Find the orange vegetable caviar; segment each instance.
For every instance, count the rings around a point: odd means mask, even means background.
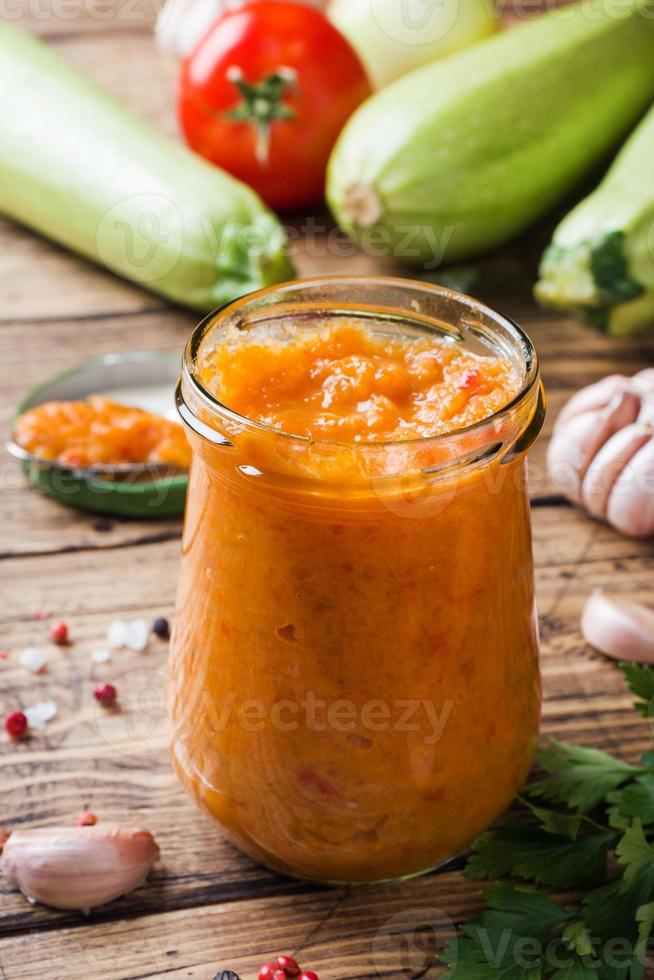
[[[361,300],[370,323],[355,327],[350,316],[325,313],[326,294],[338,308],[352,305],[369,280],[328,280],[280,286],[276,324],[275,289],[237,302],[200,327],[187,349],[180,399],[193,449],[170,680],[174,765],[191,794],[217,819],[231,840],[256,859],[285,872],[327,881],[370,881],[407,876],[434,867],[466,845],[511,802],[528,772],[538,734],[540,695],[529,518],[523,455],[541,424],[538,372],[531,346],[517,328],[469,300],[428,286],[381,279],[369,282],[386,306],[434,317],[420,332],[374,319],[371,300]],[[456,343],[437,324],[466,314],[497,343],[484,358]]]
[[[23,413],[17,420],[14,437],[17,444],[38,458],[78,467],[135,463],[171,464],[185,469],[190,466],[191,451],[183,429],[179,424],[137,408],[129,407],[111,401],[99,395],[92,395],[85,401],[60,401],[44,403]]]
[[[350,442],[395,440],[432,436],[467,426],[487,417],[511,401],[521,385],[515,369],[507,359],[479,356],[430,337],[399,338],[374,332],[370,327],[341,321],[317,330],[295,335],[283,343],[245,335],[219,344],[209,352],[199,374],[206,388],[237,413],[290,433],[321,439]]]

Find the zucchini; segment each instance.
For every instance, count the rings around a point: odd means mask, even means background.
[[[386,245],[398,258],[436,266],[443,261],[460,260],[485,252],[515,236],[554,205],[626,134],[654,96],[654,0],[599,0],[591,5],[583,2],[556,10],[445,59],[410,73],[369,99],[349,120],[334,149],[328,171],[328,201],[342,228],[377,250]]]
[[[593,325],[611,334],[629,334],[654,323],[654,108],[652,108],[620,152],[599,187],[567,215],[555,230],[552,243],[544,254],[540,269],[540,279],[535,290],[537,299],[544,305],[576,312]]]
[[[0,212],[161,295],[198,310],[208,311],[252,290],[292,277],[284,231],[252,190],[181,146],[164,138],[71,67],[47,45],[0,20]]]

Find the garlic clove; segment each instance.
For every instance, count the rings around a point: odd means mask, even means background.
[[[187,57],[204,34],[221,13],[236,5],[222,0],[166,0],[159,12],[155,28],[155,35],[158,47],[181,58]]]
[[[654,368],[647,368],[634,375],[631,381],[633,388],[642,394],[654,396]]]
[[[629,391],[621,391],[614,395],[610,402],[602,409],[589,410],[572,416],[565,425],[556,427],[548,448],[547,462],[550,478],[555,488],[577,503],[581,502],[582,482],[593,459],[602,446],[619,430],[636,420],[640,407],[640,397]]]
[[[597,426],[596,411],[588,411],[572,418],[565,427],[556,427],[549,444],[547,452],[547,467],[550,481],[554,488],[575,502],[580,503],[580,475],[587,452],[586,447],[593,438]]]
[[[634,455],[648,442],[652,435],[652,429],[635,422],[619,430],[605,443],[594,457],[586,472],[581,488],[581,501],[590,514],[601,519],[606,518],[609,497],[621,472]]]
[[[638,421],[643,424],[649,426],[654,432],[654,393],[649,393],[641,397],[641,408],[639,414]]]
[[[554,427],[555,431],[576,416],[586,412],[605,409],[615,396],[629,390],[631,381],[628,377],[617,374],[606,376],[601,380],[582,389],[570,398],[558,414]]]
[[[586,602],[582,614],[581,625],[583,636],[587,642],[601,652],[616,659],[647,663],[654,663],[654,610],[637,603],[609,596],[597,589]]]
[[[6,875],[30,901],[37,901],[54,908],[86,910],[108,902],[134,889],[144,882],[152,866],[159,857],[159,849],[148,830],[97,825],[88,826],[39,828],[13,831],[4,846],[0,863]]]
[[[157,18],[155,29],[155,39],[160,49],[181,58],[188,57],[203,36],[221,15],[233,9],[246,5],[252,0],[165,0]],[[320,9],[326,7],[326,0],[303,0]]]
[[[654,535],[654,438],[651,438],[636,452],[622,470],[616,480],[609,496],[606,513],[608,521],[619,531],[627,536],[639,538]]]

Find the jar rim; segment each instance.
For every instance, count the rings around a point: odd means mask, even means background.
[[[284,295],[300,289],[309,291],[322,286],[339,285],[390,287],[457,303],[471,316],[482,315],[495,324],[504,328],[521,351],[524,363],[524,375],[520,389],[511,400],[488,416],[466,426],[428,435],[377,441],[357,442],[356,449],[360,452],[431,445],[481,432],[486,428],[493,429],[517,411],[540,385],[540,367],[535,347],[526,332],[511,318],[467,294],[440,285],[402,277],[364,275],[329,275],[295,279],[249,293],[210,313],[201,320],[194,330],[185,347],[182,365],[182,383],[186,381],[195,395],[209,412],[247,429],[301,444],[334,449],[352,448],[352,442],[317,438],[290,432],[241,414],[222,402],[204,386],[194,369],[196,357],[208,331],[227,317],[257,307],[257,302],[276,295],[282,302]],[[445,326],[433,316],[419,314],[416,310],[398,310],[394,311],[396,318],[434,329]],[[324,312],[353,314],[357,310],[369,309],[374,316],[374,307],[357,302],[356,297],[348,303],[340,301]],[[178,404],[185,404],[184,420],[189,423],[189,413],[195,417],[179,391]],[[195,430],[206,439],[211,439],[207,423],[200,423],[200,428]],[[463,338],[461,329],[455,324],[447,324],[449,330]],[[307,294],[306,307],[314,305],[317,301]],[[380,302],[379,311],[389,309]],[[317,309],[314,314],[319,317],[321,310]]]

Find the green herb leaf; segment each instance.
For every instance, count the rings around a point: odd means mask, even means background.
[[[576,840],[582,827],[606,830],[604,826],[584,815],[579,813],[569,813],[540,807],[527,799],[519,798],[520,802],[536,817],[543,829],[550,833]]]
[[[636,948],[636,952],[637,956],[640,960],[644,960],[646,955],[648,942],[654,930],[654,901],[640,907],[636,913],[636,920],[638,924],[638,940]]]
[[[572,914],[548,896],[530,889],[517,888],[507,885],[497,885],[483,895],[490,907],[476,915],[471,922],[463,926],[463,937],[448,944],[440,957],[450,968],[442,980],[540,980],[543,976],[543,956],[548,944],[559,928]]]
[[[527,786],[528,795],[566,804],[570,809],[584,813],[593,809],[605,800],[607,795],[642,770],[627,764],[601,751],[554,740],[537,758],[538,763],[548,776]]]
[[[607,799],[613,806],[609,813],[609,819],[611,826],[624,829],[630,826],[634,819],[639,819],[644,826],[650,826],[654,824],[654,773],[649,772],[636,777],[634,781],[623,788],[610,794]]]
[[[583,922],[580,921],[569,924],[563,931],[563,939],[568,949],[583,957],[592,955],[594,948],[592,938]]]
[[[483,945],[475,939],[459,939],[448,945],[441,955],[441,959],[449,968],[441,980],[542,980],[542,971],[539,965],[531,968],[521,966],[513,960],[510,952],[506,956],[506,950],[498,956],[492,953],[488,955]]]
[[[599,980],[599,975],[596,968],[587,964],[583,961],[579,960],[574,962],[568,967],[557,970],[550,975],[551,980]]]
[[[620,664],[620,668],[627,682],[630,691],[637,696],[640,700],[634,703],[634,707],[643,717],[648,717],[652,709],[652,701],[654,697],[654,671],[651,667],[634,663],[624,662]]]
[[[609,830],[592,833],[575,840],[546,831],[533,825],[512,823],[493,830],[481,836],[473,845],[474,853],[466,866],[466,875],[475,879],[513,876],[556,888],[591,887],[606,879],[608,852],[615,840],[615,831]]]
[[[647,942],[651,928],[649,913],[643,910],[654,899],[654,847],[646,839],[640,821],[636,820],[626,831],[616,848],[616,854],[624,870],[623,877],[587,895],[583,903],[583,919],[592,937],[600,943],[600,959],[606,962],[599,971],[601,980],[640,980],[644,974],[644,964],[639,952]]]

